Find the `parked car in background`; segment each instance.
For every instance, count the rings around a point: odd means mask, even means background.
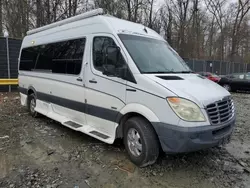
[[[200,75],[205,77],[209,79],[210,80],[215,81],[213,82],[218,82],[220,79],[221,78],[217,75],[209,72],[200,72],[197,74],[201,74]]]
[[[246,91],[250,91],[250,74],[248,73],[236,73],[234,74],[227,75],[224,77],[222,77],[218,83],[219,84],[229,91],[235,91],[239,90]]]

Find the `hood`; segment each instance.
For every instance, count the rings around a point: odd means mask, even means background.
[[[230,93],[222,87],[216,83],[199,75],[195,74],[145,74],[145,76],[146,76],[155,81],[155,82],[168,89],[177,95],[177,96],[188,99],[197,103],[202,108],[216,101],[222,100],[225,96],[230,96]]]

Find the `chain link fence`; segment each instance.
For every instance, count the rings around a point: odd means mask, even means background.
[[[220,61],[202,60],[190,60],[184,59],[188,66],[195,72],[210,72],[215,73],[219,75],[225,75],[235,73],[241,73],[250,72],[250,64],[244,63],[240,63],[228,62]]]
[[[0,79],[6,79],[11,78],[16,79],[18,76],[18,58],[22,40],[19,39],[3,38],[0,37]],[[215,73],[219,75],[224,75],[234,73],[250,72],[250,64],[242,63],[237,63],[220,61],[202,60],[186,59],[184,58],[185,61],[190,68],[195,72],[210,72]],[[5,92],[11,89],[12,91],[17,89],[17,86],[6,86],[0,85],[0,92]]]

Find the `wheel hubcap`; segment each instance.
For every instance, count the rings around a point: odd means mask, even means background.
[[[31,98],[30,107],[31,112],[35,112],[36,102],[34,98],[32,100]]]
[[[141,155],[142,151],[142,145],[140,135],[136,129],[132,128],[130,129],[129,129],[127,137],[128,147],[130,151],[133,155],[137,157]]]

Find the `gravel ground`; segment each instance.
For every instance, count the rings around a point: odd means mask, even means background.
[[[237,111],[237,116],[236,127],[230,143],[225,146],[188,154],[161,156],[157,163],[152,166],[144,168],[138,168],[129,161],[123,145],[118,141],[113,145],[104,144],[88,136],[78,132],[73,131],[47,118],[43,117],[35,119],[28,114],[25,108],[21,107],[19,97],[17,93],[7,94],[0,94],[0,188],[20,188],[37,187],[53,188],[57,187],[62,188],[95,188],[102,187],[107,188],[126,187],[155,188],[159,187],[176,188],[212,188],[219,187],[250,188],[250,94],[246,94],[238,93],[233,95]]]

